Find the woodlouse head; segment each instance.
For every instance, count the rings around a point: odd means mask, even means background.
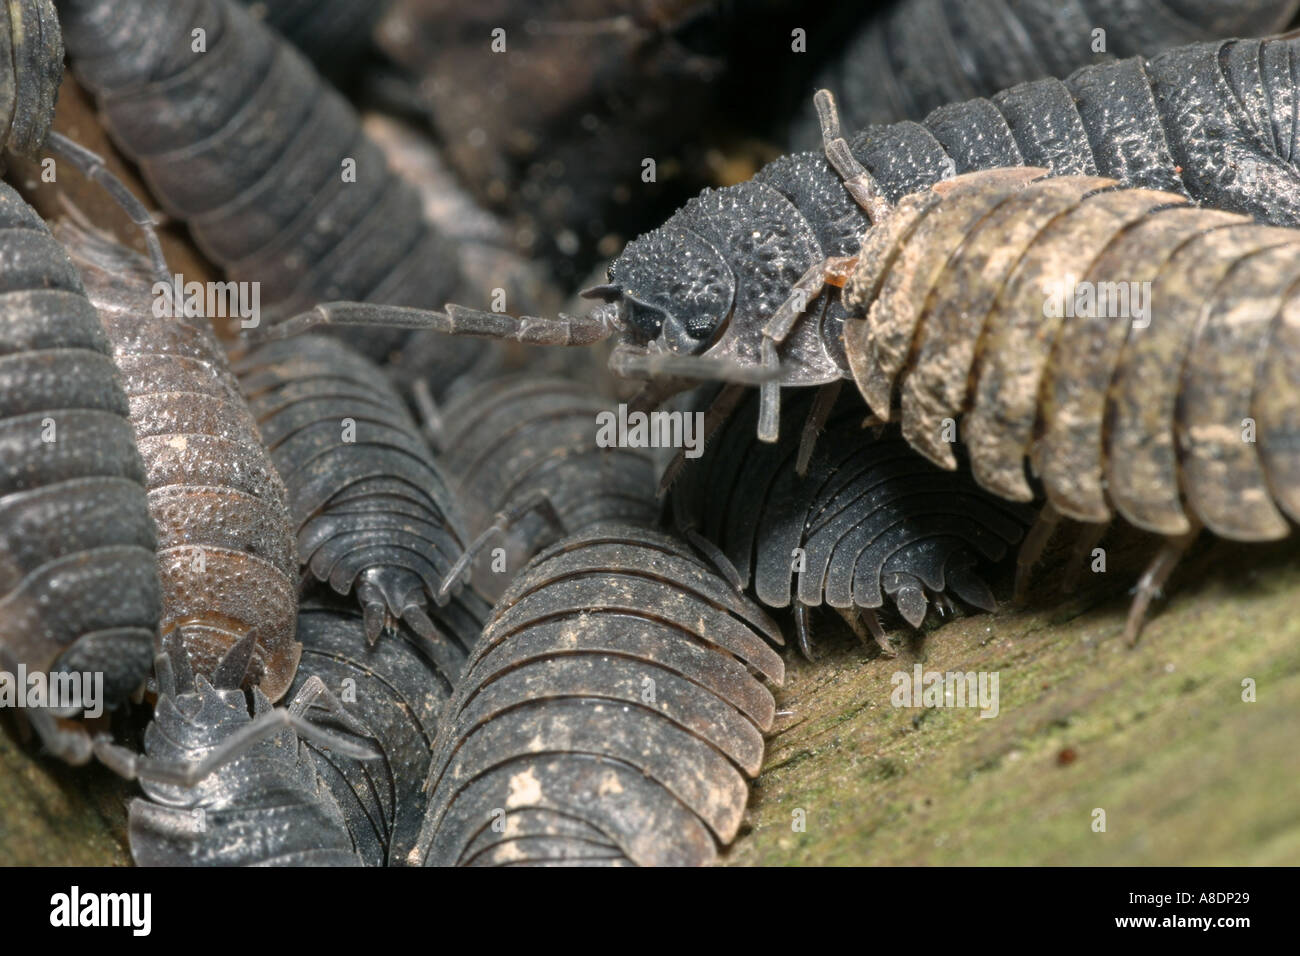
[[[610,284],[587,290],[582,295],[617,305],[620,324],[645,343],[657,341],[669,351],[684,354],[699,354],[716,341],[730,319],[736,297],[736,279],[723,257],[710,243],[695,233],[670,223],[631,242],[610,267]]]

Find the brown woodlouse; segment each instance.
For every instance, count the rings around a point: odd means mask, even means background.
[[[902,201],[868,234],[845,287],[844,302],[857,318],[844,323],[845,346],[856,385],[881,421],[892,418],[897,399],[903,435],[914,448],[945,468],[956,467],[949,434],[957,417],[976,482],[1006,499],[1029,502],[1035,495],[1023,468],[1028,457],[1049,503],[1021,556],[1022,573],[1031,564],[1059,515],[1104,526],[1114,514],[1167,540],[1138,586],[1125,634],[1135,640],[1149,603],[1201,526],[1239,542],[1285,538],[1300,515],[1300,337],[1292,287],[1300,278],[1300,232],[1256,225],[1244,217],[1191,206],[1184,198],[1156,191],[1117,189],[1113,180],[1090,177],[1037,178],[1043,171],[1022,168],[969,174]],[[1147,308],[1131,316],[1118,295],[1141,296],[1147,290]],[[1105,298],[1075,311],[1081,287]]]
[[[286,494],[207,317],[187,315],[183,304],[160,296],[145,260],[111,239],[63,222],[55,229],[78,268],[112,346],[130,406],[137,444],[144,460],[150,512],[158,529],[158,570],[163,589],[162,634],[179,629],[196,671],[209,676],[226,653],[252,630],[258,643],[247,675],[273,702],[283,696],[292,682],[302,648],[294,639],[297,604],[297,555],[288,517]]]
[[[746,777],[756,776],[775,711],[774,698],[755,673],[779,684],[783,678],[782,660],[763,638],[780,642],[779,629],[684,544],[660,532],[613,522],[588,527],[541,552],[504,594],[474,650],[445,719],[447,728],[429,775],[430,801],[417,855],[425,865],[556,864],[619,865],[681,865],[709,863],[738,830],[747,797]]]
[[[37,214],[6,184],[0,183],[0,245],[4,267],[0,272],[0,556],[0,660],[11,675],[20,664],[34,672],[103,675],[103,707],[113,707],[144,686],[152,657],[161,605],[155,550],[155,533],[145,493],[145,474],[129,416],[129,406],[112,361],[112,348],[74,266]],[[72,763],[85,763],[92,754],[92,739],[83,726],[58,720],[79,715],[81,707],[25,711],[50,751]]]

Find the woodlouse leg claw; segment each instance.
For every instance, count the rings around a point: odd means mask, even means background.
[[[1182,535],[1165,539],[1160,549],[1141,576],[1134,590],[1134,597],[1129,609],[1123,638],[1130,647],[1136,646],[1144,626],[1150,604],[1163,593],[1163,588],[1178,563],[1199,534],[1200,527],[1196,526],[1190,531]]]
[[[465,574],[475,558],[494,537],[505,534],[513,525],[530,513],[540,514],[556,533],[557,537],[563,537],[568,531],[550,496],[543,490],[537,490],[497,514],[492,524],[483,531],[464,551],[444,578],[437,593],[439,603],[445,602],[452,589]]]
[[[842,385],[842,381],[835,381],[819,389],[804,424],[795,466],[798,477],[804,477],[807,473],[812,454],[818,438],[839,396]]]

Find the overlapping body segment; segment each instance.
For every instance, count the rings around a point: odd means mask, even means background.
[[[158,571],[163,588],[162,633],[180,629],[197,672],[210,675],[226,653],[250,631],[257,631],[258,645],[247,678],[274,702],[290,688],[301,650],[294,637],[297,602],[297,556],[288,518],[286,493],[207,317],[186,314],[182,304],[159,295],[145,260],[111,239],[65,223],[58,231],[72,253],[113,348],[130,405],[131,420],[144,462],[150,512],[158,529]]]
[[[103,706],[112,708],[143,686],[149,668],[162,605],[154,546],[157,540],[145,493],[146,474],[131,425],[129,404],[113,362],[113,352],[75,267],[36,213],[7,185],[0,184],[0,387],[0,578],[0,655],[10,673],[20,664],[32,671],[103,675]],[[63,758],[81,764],[91,756],[90,738],[76,729],[57,725],[54,716],[76,717],[82,708],[66,702],[55,712],[29,711],[46,745]]]

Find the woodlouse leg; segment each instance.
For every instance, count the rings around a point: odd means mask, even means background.
[[[73,766],[80,766],[86,764],[94,754],[91,738],[82,726],[61,726],[52,714],[42,708],[35,708],[25,712],[32,727],[40,738],[42,743],[52,755]]]
[[[722,388],[714,398],[705,413],[702,443],[706,445],[719,426],[729,418],[738,403],[747,394],[744,386],[728,385]],[[665,469],[658,486],[657,497],[663,498],[684,467],[686,448],[678,450]]]
[[[876,647],[882,656],[891,658],[898,656],[887,636],[874,609],[858,606],[859,607],[836,609],[862,645],[869,648]]]
[[[624,343],[612,349],[608,366],[615,375],[626,378],[674,376],[685,379],[723,382],[748,385],[763,385],[775,377],[779,371],[775,366],[755,368],[732,360],[654,351]]]
[[[441,413],[431,392],[427,380],[418,377],[412,386],[412,397],[421,420],[422,428],[428,440],[435,450],[442,450],[444,446],[444,425]]]
[[[814,97],[814,104],[818,114],[826,157],[844,182],[844,186],[852,197],[867,213],[872,225],[878,224],[888,217],[892,206],[882,194],[879,185],[866,169],[853,156],[841,133],[839,118],[833,95],[827,90],[818,90]]]
[[[1200,525],[1195,523],[1194,529],[1181,536],[1165,538],[1159,551],[1143,573],[1134,589],[1134,597],[1129,610],[1124,633],[1125,640],[1131,646],[1135,646],[1143,629],[1150,603],[1161,594],[1164,585],[1179,561],[1200,533]]]
[[[46,149],[55,156],[66,161],[90,180],[101,186],[142,232],[146,243],[155,278],[171,287],[172,277],[156,232],[154,218],[140,201],[104,164],[103,158],[57,131],[51,131],[46,141]]]
[[[673,526],[679,534],[689,542],[707,561],[713,565],[736,591],[743,591],[748,582],[722,550],[698,531],[694,521],[685,509],[685,503],[680,496],[674,496],[671,500],[673,512]],[[709,411],[718,406],[726,389],[724,389]],[[735,403],[731,402],[727,411],[727,415]],[[737,387],[733,387],[743,394],[743,390]]]
[[[1110,525],[1103,523],[1088,523],[1083,526],[1076,540],[1068,563],[1061,580],[1061,591],[1066,594],[1073,593],[1077,588],[1084,566],[1089,563],[1092,551],[1105,534]]]
[[[801,477],[806,476],[811,458],[817,439],[825,424],[839,396],[842,384],[840,380],[819,388],[804,425],[796,461],[796,474]]]
[[[780,402],[780,385],[778,381],[768,380],[760,385],[760,403],[757,427],[757,436],[760,441],[768,443],[775,443],[779,436]],[[774,341],[765,337],[761,343],[762,359],[762,368],[771,373],[774,379],[779,370],[779,362]]]
[[[1034,524],[1026,535],[1018,553],[1013,597],[1013,601],[1018,604],[1023,603],[1027,595],[1030,576],[1033,568],[1041,556],[1056,527],[1061,519],[1061,514],[1048,502],[1039,513]]]
[[[545,491],[539,489],[497,513],[492,524],[483,531],[464,551],[444,578],[438,592],[439,602],[444,601],[460,578],[464,575],[475,558],[493,537],[503,534],[512,526],[528,514],[535,512],[541,515],[562,538],[568,531],[551,498]]]

